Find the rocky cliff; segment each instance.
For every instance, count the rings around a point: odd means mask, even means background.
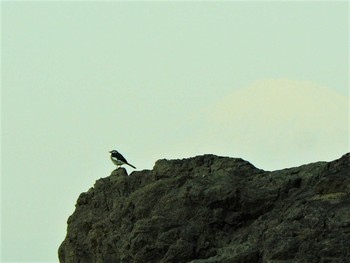
[[[260,170],[242,159],[206,155],[180,160],[158,160],[152,170],[136,171],[127,176],[126,171],[122,168],[115,171],[108,177],[97,180],[94,187],[79,196],[74,214],[68,218],[68,229],[66,237],[59,249],[59,262],[76,262],[86,263],[93,262],[120,263],[137,262],[144,263],[171,262],[178,263],[185,262],[198,263],[295,262],[311,263],[315,262],[350,262],[350,153],[339,159],[331,162],[319,162],[272,172]]]

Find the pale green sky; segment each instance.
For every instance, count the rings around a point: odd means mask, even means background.
[[[89,189],[98,178],[108,176],[114,168],[107,151],[116,148],[139,169],[151,169],[156,159],[189,157],[195,154],[211,153],[245,158],[264,169],[278,168],[311,161],[335,159],[350,149],[345,135],[349,130],[348,121],[349,57],[349,4],[345,2],[165,2],[62,2],[5,2],[1,2],[2,130],[2,262],[57,261],[57,250],[65,235],[67,218],[74,210],[75,201],[80,193]],[[247,145],[253,140],[229,140],[229,130],[237,139],[240,122],[231,122],[229,111],[219,112],[220,121],[207,123],[200,114],[208,109],[218,112],[222,101],[233,97],[237,103],[236,91],[266,79],[285,80],[277,83],[294,83],[289,89],[306,90],[307,99],[301,108],[283,92],[280,103],[267,102],[261,105],[255,98],[244,103],[233,114],[241,113],[240,120],[244,119],[244,126],[254,137],[254,145]],[[264,121],[259,122],[259,129],[254,126],[255,118],[266,103],[267,115],[262,115],[269,121],[275,105],[286,106],[298,125],[296,140],[300,142],[320,131],[322,136],[307,149],[299,148],[278,163],[275,157],[285,153],[291,143],[284,122],[276,121],[280,144],[266,139],[260,131],[265,130]],[[330,97],[330,109],[326,119],[311,103]],[[327,130],[328,137],[321,130],[332,125],[331,120],[338,112],[342,113],[335,126],[340,129]],[[303,111],[311,113],[306,121],[307,131],[298,119]],[[324,142],[323,147],[318,148],[324,138],[339,138],[333,149],[330,141]],[[219,141],[221,125],[225,133],[225,141]],[[324,92],[314,86],[324,86],[328,91]]]

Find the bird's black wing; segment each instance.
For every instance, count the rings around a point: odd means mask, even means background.
[[[112,152],[112,157],[114,157],[121,161],[125,163],[128,163],[126,159],[118,152],[114,152],[113,154]]]

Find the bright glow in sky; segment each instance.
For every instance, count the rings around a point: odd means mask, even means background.
[[[336,159],[349,150],[349,34],[348,17],[350,5],[346,2],[276,2],[112,2],[55,1],[11,2],[2,2],[2,60],[2,183],[2,229],[2,262],[57,261],[57,250],[65,236],[66,222],[80,193],[88,190],[97,179],[108,176],[114,168],[107,152],[115,148],[140,170],[151,169],[156,160],[164,158],[181,158],[207,153],[244,158],[265,170],[304,164],[311,161]]]

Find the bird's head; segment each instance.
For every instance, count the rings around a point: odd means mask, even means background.
[[[113,150],[109,151],[109,153],[117,153],[117,151],[116,150]]]

